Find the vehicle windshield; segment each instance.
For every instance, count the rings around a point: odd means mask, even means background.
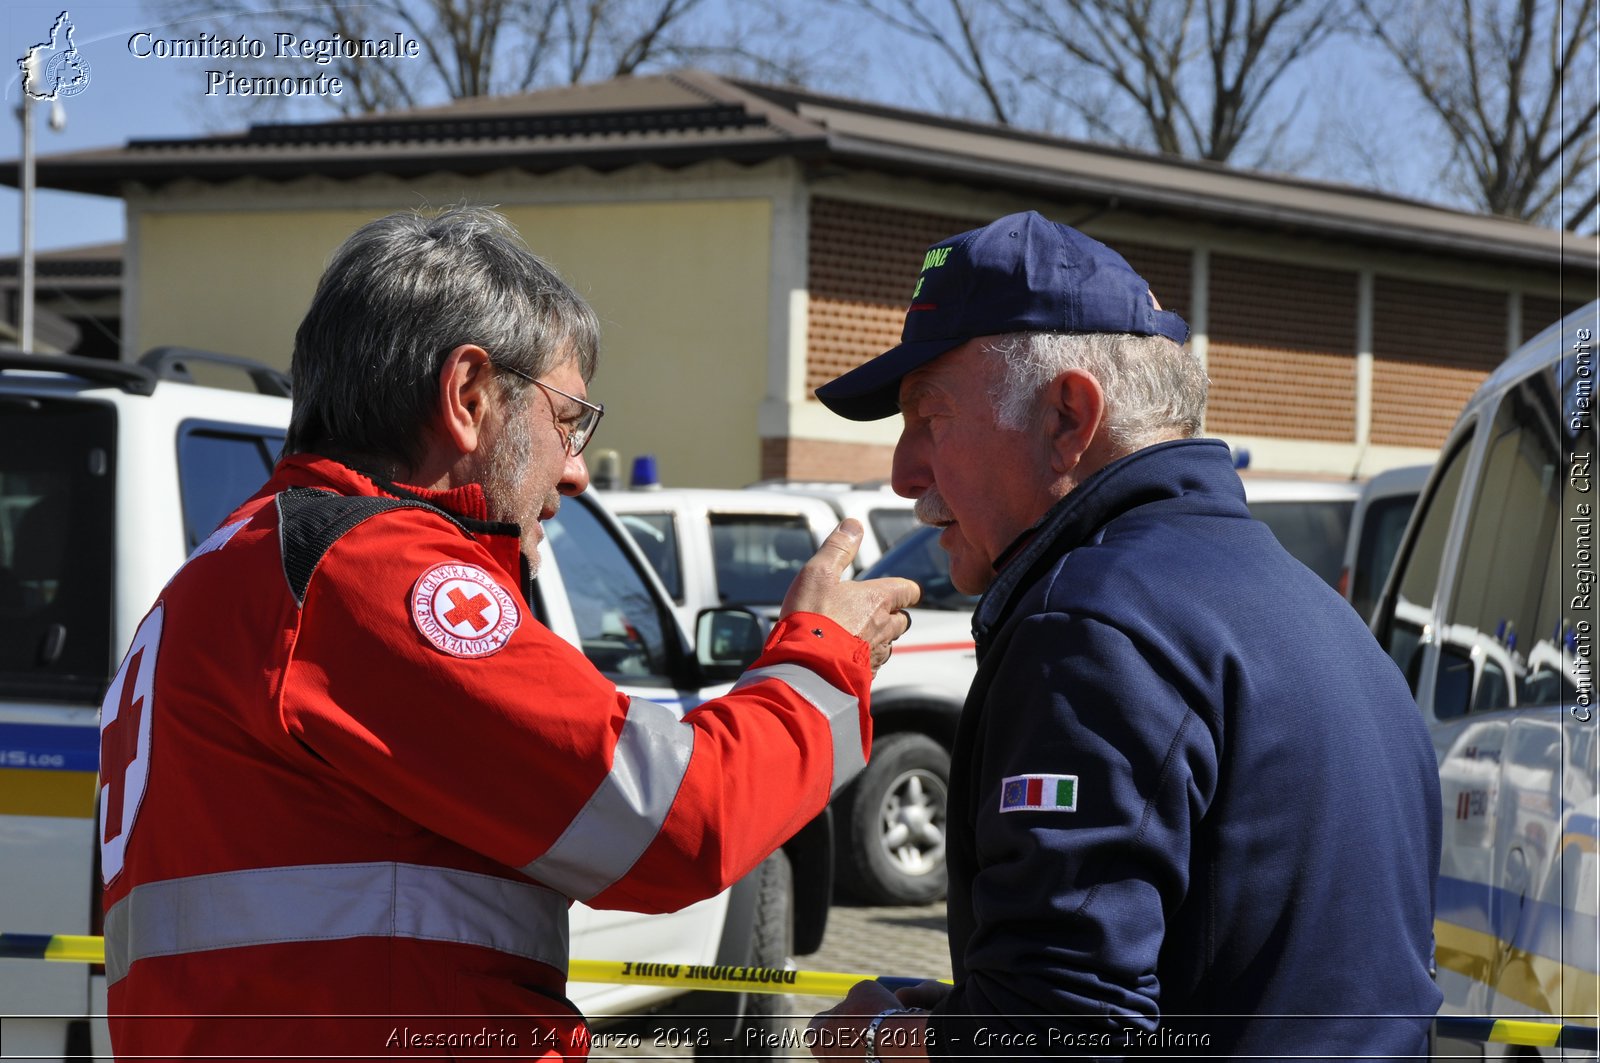
[[[544,524],[548,546],[558,561],[585,656],[610,680],[637,685],[670,686],[672,682],[671,655],[668,644],[671,620],[652,594],[645,577],[591,507],[590,499],[579,497],[562,505],[555,516]]]
[[[0,396],[0,696],[50,700],[97,701],[111,676],[111,593],[116,413],[108,404]]]
[[[818,546],[804,517],[783,514],[713,513],[709,517],[718,594],[722,604],[777,604],[783,601],[790,585]]]
[[[923,589],[919,608],[953,611],[974,610],[980,596],[964,594],[955,588],[950,579],[948,554],[939,544],[940,528],[924,525],[915,528],[907,534],[875,564],[862,574],[862,579],[895,576],[913,580]]]

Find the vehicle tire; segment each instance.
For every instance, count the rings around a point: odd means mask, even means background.
[[[790,965],[793,940],[793,915],[792,911],[793,875],[787,855],[779,849],[760,865],[757,904],[746,965],[781,969]],[[789,1054],[779,1046],[779,1034],[794,1012],[789,994],[747,993],[743,995],[743,1008],[731,1042],[714,1039],[712,1044],[695,1047],[696,1058],[738,1058],[753,1059],[776,1058]]]
[[[945,837],[948,808],[949,753],[925,734],[893,733],[874,741],[871,762],[853,784],[840,795],[837,811],[844,828],[837,854],[840,883],[852,896],[869,903],[889,905],[927,904],[942,898],[946,893]]]

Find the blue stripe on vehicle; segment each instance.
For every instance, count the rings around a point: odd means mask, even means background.
[[[0,723],[0,768],[79,772],[94,772],[98,770],[100,735],[97,727],[11,723]]]
[[[1562,908],[1561,904],[1529,897],[1500,888],[1442,875],[1438,884],[1436,916],[1439,920],[1492,936],[1504,944],[1589,973],[1600,973],[1597,939],[1600,924],[1595,915]],[[1515,935],[1508,939],[1508,931]]]

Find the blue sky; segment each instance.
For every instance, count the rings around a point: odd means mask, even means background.
[[[127,47],[130,36],[143,29],[171,36],[187,35],[183,27],[160,27],[136,0],[119,2],[69,3],[77,48],[90,64],[91,83],[83,93],[65,102],[66,127],[58,133],[47,128],[43,106],[36,114],[36,150],[40,156],[123,144],[132,139],[188,136],[241,128],[251,119],[224,98],[205,96],[205,71],[219,60],[136,59]],[[1325,46],[1282,91],[1300,101],[1287,140],[1297,170],[1304,175],[1344,180],[1367,178],[1352,171],[1350,143],[1384,172],[1375,176],[1388,189],[1422,198],[1437,198],[1441,192],[1417,163],[1429,155],[1418,147],[1426,134],[1405,103],[1406,93],[1380,75],[1370,54],[1352,41]],[[822,80],[833,91],[934,110],[943,100],[917,98],[918,86],[926,84],[929,55],[904,42],[887,42],[876,27],[850,22],[840,9],[806,0],[807,30],[820,26],[837,75]],[[16,158],[22,150],[17,108],[21,93],[16,61],[30,45],[45,39],[65,0],[5,0],[0,17],[0,72],[6,106],[0,124],[0,157]],[[35,246],[38,251],[120,239],[123,231],[121,200],[40,191],[35,208]],[[20,196],[14,189],[0,189],[0,255],[18,252]],[[1362,121],[1362,115],[1384,114],[1382,122]]]

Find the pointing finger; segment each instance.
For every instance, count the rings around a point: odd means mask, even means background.
[[[864,531],[860,522],[853,518],[845,518],[821,545],[809,564],[820,564],[837,578],[848,571],[858,551],[864,536]]]
[[[900,577],[881,577],[872,580],[864,581],[864,585],[871,587],[883,596],[882,600],[886,609],[892,613],[914,606],[920,601],[922,593],[920,586],[911,580]]]

